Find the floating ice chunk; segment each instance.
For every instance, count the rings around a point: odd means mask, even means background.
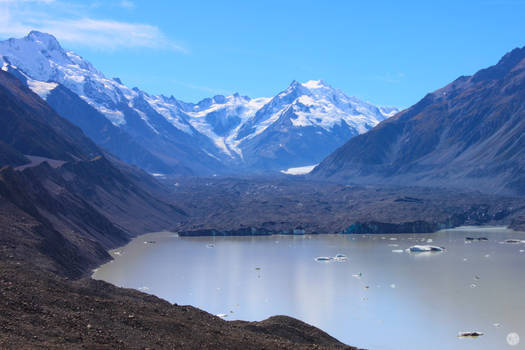
[[[442,247],[435,246],[429,245],[415,245],[409,248],[410,252],[441,252],[445,249]]]
[[[392,284],[389,286],[393,289],[397,288],[396,287],[396,284]]]
[[[333,259],[336,261],[343,262],[348,260],[346,259],[348,259],[346,255],[342,254],[336,254]]]
[[[316,257],[314,260],[318,262],[329,262],[333,259],[330,257]]]
[[[458,337],[478,337],[484,335],[484,333],[483,332],[475,331],[469,331],[467,332],[460,332],[458,333]]]
[[[212,243],[210,243],[205,246],[208,248],[213,248],[216,246]]]
[[[488,238],[486,237],[465,237],[465,241],[468,242],[479,241],[477,242],[484,241],[488,241]]]
[[[357,273],[359,274],[353,274],[352,276],[359,279],[362,277],[362,273]]]
[[[501,325],[500,323],[494,323],[493,326],[498,328],[502,326]]]
[[[506,244],[519,244],[524,242],[524,241],[516,239],[508,239],[503,242]]]
[[[433,241],[434,240],[430,238],[425,241],[428,243],[432,243]]]
[[[394,253],[401,253],[405,252],[401,249],[396,249],[391,251]]]

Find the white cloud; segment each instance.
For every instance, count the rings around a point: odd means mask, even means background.
[[[46,4],[54,2],[56,0],[0,0],[0,4],[5,3],[15,4],[24,3],[46,3]]]
[[[103,19],[96,19],[79,13],[87,11],[87,8],[70,7],[66,4],[56,2],[52,0],[0,0],[0,36],[7,37],[19,37],[24,36],[33,29],[52,34],[61,42],[101,49],[140,48],[165,49],[187,53],[187,49],[171,40],[156,26],[147,24],[133,23]],[[120,3],[121,6],[135,6],[132,2],[125,0]],[[68,14],[61,16],[60,12]]]
[[[93,47],[114,49],[122,47],[127,48],[139,47],[150,48],[164,48],[172,50],[186,52],[186,49],[172,42],[155,26],[144,24],[137,24],[107,20],[98,20],[86,18],[71,20],[55,20],[45,21],[39,30],[53,34],[62,41],[88,45]]]

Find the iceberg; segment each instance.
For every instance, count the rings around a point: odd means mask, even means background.
[[[414,245],[413,247],[412,245],[409,249],[410,252],[441,252],[445,250],[443,249],[445,248],[436,246],[428,245]]]
[[[342,262],[347,260],[348,259],[346,255],[342,254],[336,254],[333,259],[336,261]]]
[[[332,258],[330,257],[318,257],[314,259],[315,261],[320,262],[328,262],[332,260]]]
[[[459,332],[458,337],[478,337],[484,335],[484,333],[483,332],[475,331],[471,331],[467,332]]]

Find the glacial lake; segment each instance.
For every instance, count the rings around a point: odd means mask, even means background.
[[[138,237],[126,246],[110,252],[115,260],[102,266],[94,272],[93,278],[104,280],[119,286],[138,289],[180,305],[192,305],[214,314],[222,314],[225,319],[260,320],[279,314],[292,316],[318,327],[345,343],[372,350],[425,349],[525,349],[525,243],[500,243],[508,239],[525,240],[525,233],[519,233],[499,227],[463,227],[431,234],[266,236],[260,237],[208,237],[184,238],[168,232],[153,233]],[[417,244],[428,244],[446,247],[445,252],[429,253],[408,253],[405,249]],[[332,257],[338,254],[347,255],[347,261],[318,262],[314,258],[323,256]],[[459,338],[458,331],[479,331],[485,334],[477,338]],[[466,242],[464,237],[488,237],[487,241]]]

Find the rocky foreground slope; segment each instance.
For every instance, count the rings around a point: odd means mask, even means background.
[[[226,321],[190,306],[173,305],[159,298],[129,289],[118,288],[107,283],[90,279],[71,281],[20,262],[2,257],[0,261],[0,348],[9,349],[255,349],[356,349],[345,345],[321,331],[298,320],[283,316],[273,317],[261,322]]]

